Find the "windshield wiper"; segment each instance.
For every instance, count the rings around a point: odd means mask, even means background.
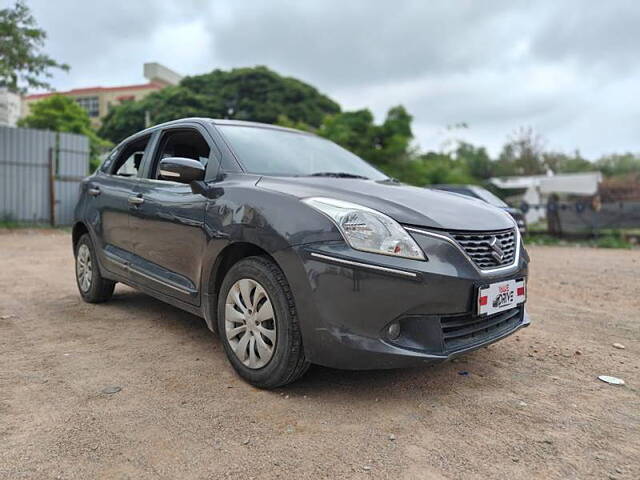
[[[402,183],[397,179],[393,177],[388,177],[388,178],[378,181],[378,183],[389,183],[398,184]]]
[[[344,172],[318,172],[309,175],[309,176],[320,177],[346,178],[361,179],[368,180],[368,177],[363,176]]]

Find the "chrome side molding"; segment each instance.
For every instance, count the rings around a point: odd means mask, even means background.
[[[158,278],[158,277],[148,274],[133,266],[129,265],[128,269],[130,272],[138,275],[162,285],[188,295],[194,295],[194,292],[188,289]]]

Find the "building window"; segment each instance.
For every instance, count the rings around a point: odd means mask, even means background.
[[[97,96],[92,97],[84,97],[76,98],[76,102],[88,113],[89,117],[99,117],[99,100]]]

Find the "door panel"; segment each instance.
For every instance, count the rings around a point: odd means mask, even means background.
[[[200,280],[201,261],[206,243],[204,223],[206,200],[203,196],[192,193],[188,185],[156,180],[141,179],[136,190],[137,195],[144,201],[132,209],[131,224],[134,243],[134,254],[131,265],[131,279],[191,304],[199,304],[198,288]]]
[[[90,182],[87,190],[91,204],[90,210],[94,218],[89,219],[96,229],[98,234],[98,253],[101,265],[107,270],[123,277],[128,277],[128,266],[134,251],[134,244],[131,229],[130,215],[132,207],[131,198],[135,193],[136,187],[140,179],[141,169],[145,156],[150,153],[149,145],[154,135],[145,135],[133,139],[115,148],[101,168],[101,172]]]
[[[127,199],[134,192],[136,181],[130,178],[107,175],[98,175],[89,185],[91,208],[96,218],[91,220],[97,231],[100,243],[98,250],[101,265],[109,271],[127,277],[127,266],[134,249],[133,240],[130,233],[130,207]]]
[[[199,125],[186,123],[175,127],[169,127],[159,132],[154,141],[154,152],[145,157],[143,168],[144,173],[138,184],[136,192],[138,204],[133,207],[131,219],[134,253],[130,270],[131,279],[185,302],[195,305],[200,305],[199,289],[202,259],[207,240],[204,223],[207,200],[201,195],[193,194],[189,185],[159,179],[159,163],[162,158],[171,157],[189,158],[206,164],[210,161],[214,146],[206,131]]]

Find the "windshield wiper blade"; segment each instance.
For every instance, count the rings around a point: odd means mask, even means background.
[[[368,180],[368,177],[363,176],[344,172],[318,172],[309,175],[309,176],[322,177],[345,178],[363,179]]]
[[[393,177],[389,177],[382,180],[379,180],[378,183],[389,183],[398,184],[402,183],[397,179]]]

